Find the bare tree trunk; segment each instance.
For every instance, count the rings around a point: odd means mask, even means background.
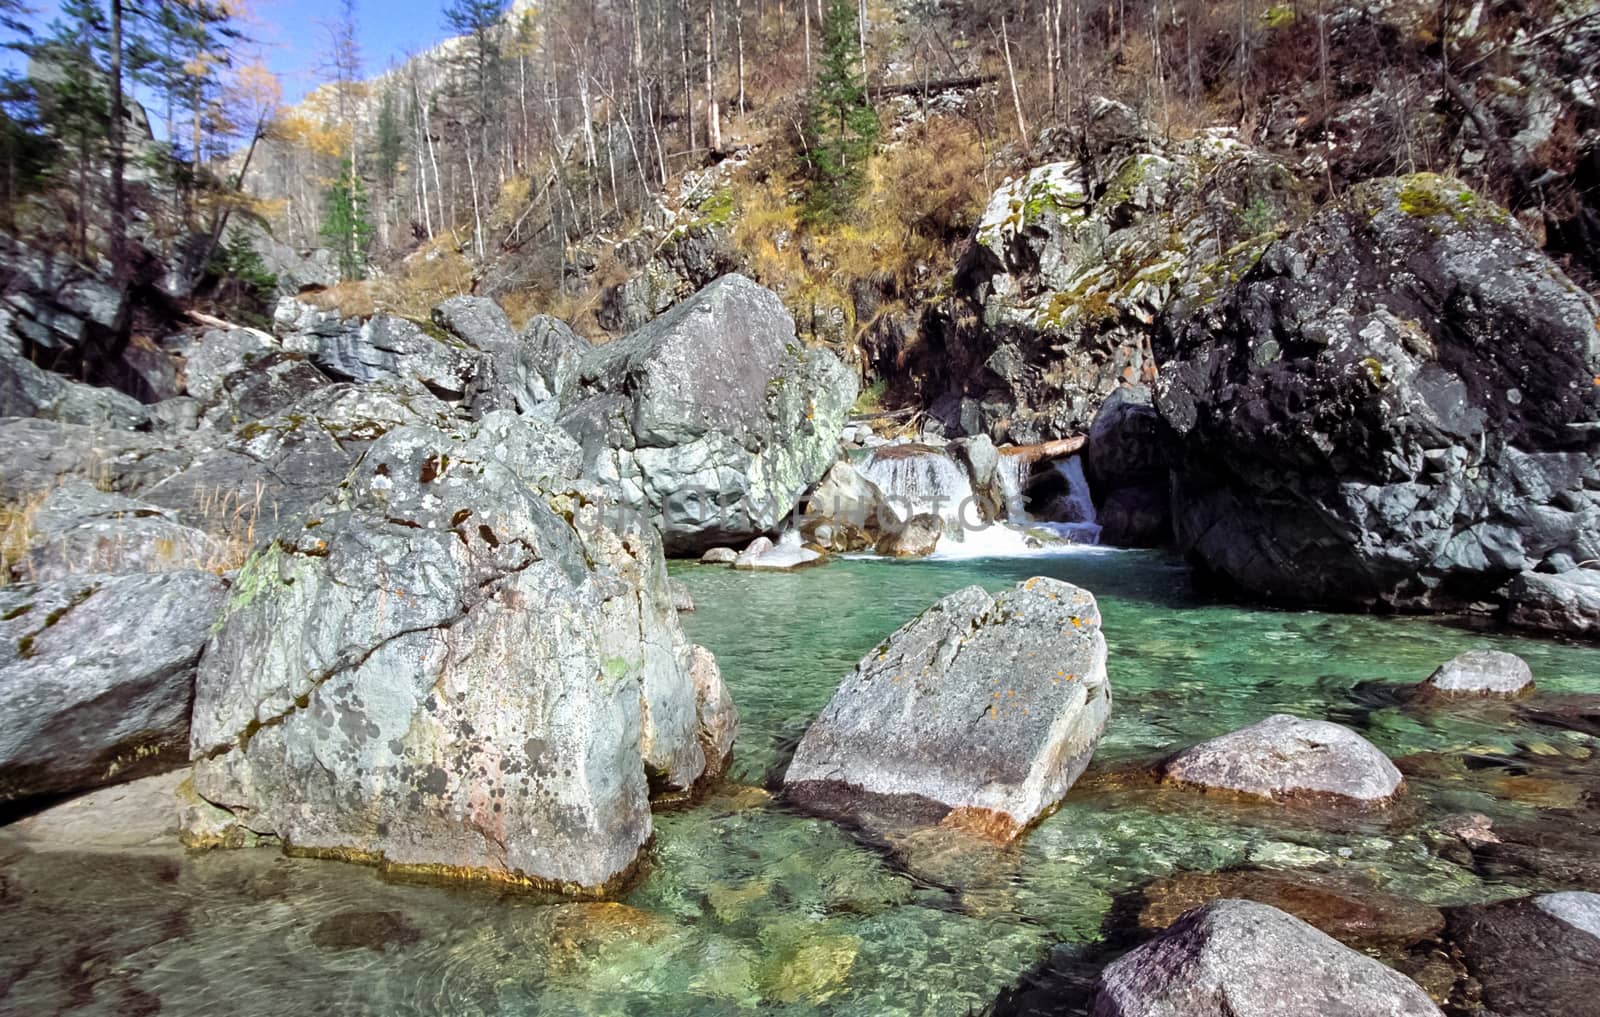
[[[735,0],[735,24],[737,63],[737,106],[740,117],[746,116],[746,91],[745,60],[743,22],[743,0]]]
[[[802,28],[804,44],[805,70],[809,81],[812,71],[811,31],[810,8],[809,0],[800,0],[803,13],[803,24]]]
[[[1020,140],[1025,151],[1031,152],[1031,145],[1022,107],[1009,45],[1009,38],[1006,18],[1001,17],[1001,42],[1008,75],[1013,106]]]
[[[712,153],[720,153],[722,149],[720,114],[717,92],[717,72],[715,26],[715,0],[707,0],[705,11],[705,52],[704,67],[706,98],[707,146]]]
[[[679,0],[680,65],[684,103],[684,114],[687,133],[687,148],[691,153],[697,148],[695,123],[689,54],[688,7],[687,0]]]

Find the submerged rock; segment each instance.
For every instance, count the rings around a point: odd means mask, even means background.
[[[1382,802],[1397,793],[1403,781],[1399,770],[1377,748],[1350,729],[1334,723],[1277,714],[1255,724],[1199,744],[1178,753],[1163,765],[1167,779],[1208,789],[1222,789],[1265,798],[1289,798],[1305,795],[1341,798],[1367,803]]]
[[[0,803],[126,781],[178,765],[184,760],[197,661],[226,598],[224,581],[208,572],[187,571],[145,575],[73,577],[41,585],[0,588],[0,700],[6,704],[4,722],[0,724]]]
[[[583,361],[580,389],[560,420],[583,446],[586,475],[618,491],[622,505],[645,515],[660,531],[669,553],[687,555],[773,530],[792,511],[801,494],[835,461],[839,435],[858,386],[853,373],[826,351],[805,349],[796,337],[794,323],[776,295],[740,275],[721,278],[628,337],[591,350]]]
[[[668,584],[669,593],[675,610],[681,613],[692,612],[697,609],[691,592],[686,584],[676,579],[669,579]]]
[[[1526,662],[1514,654],[1488,650],[1474,650],[1459,655],[1438,668],[1422,685],[1427,691],[1448,696],[1515,696],[1532,688],[1532,671]]]
[[[1177,543],[1216,577],[1245,593],[1291,602],[1358,607],[1451,608],[1488,598],[1512,577],[1550,565],[1600,558],[1600,468],[1595,442],[1600,432],[1600,310],[1501,210],[1453,180],[1420,175],[1364,182],[1267,250],[1259,262],[1223,299],[1170,316],[1172,354],[1157,386],[1157,405],[1176,442]]]
[[[1458,952],[1467,974],[1474,978],[1484,1011],[1503,1017],[1547,1017],[1591,1013],[1600,994],[1600,942],[1594,926],[1598,898],[1594,894],[1562,893],[1447,910],[1447,937]]]
[[[1033,578],[993,597],[976,585],[949,595],[894,633],[860,662],[803,737],[783,781],[787,796],[804,806],[827,814],[849,816],[866,807],[967,827],[1009,841],[1059,801],[1087,766],[1111,709],[1111,692],[1106,673],[1106,648],[1096,601],[1087,591],[1053,579]]]
[[[590,894],[610,888],[633,869],[651,832],[649,785],[686,790],[709,772],[701,728],[722,729],[725,691],[691,673],[692,653],[671,605],[659,543],[650,529],[609,529],[593,493],[568,487],[581,452],[560,430],[532,419],[498,412],[459,434],[407,426],[386,433],[298,534],[261,548],[246,565],[199,674],[192,737],[196,791],[251,832],[278,837],[294,849],[440,876],[495,880]]]
[[[1093,1004],[1093,1017],[1330,1017],[1440,1017],[1441,1012],[1417,984],[1382,964],[1347,947],[1299,919],[1268,905],[1229,898],[1190,911],[1163,933],[1107,967],[1101,975]]]
[[[1153,932],[1165,929],[1192,908],[1219,899],[1240,898],[1271,906],[1291,914],[1345,944],[1356,948],[1398,950],[1436,936],[1444,927],[1444,917],[1437,907],[1391,894],[1351,879],[1310,872],[1289,873],[1260,870],[1238,870],[1212,873],[1185,872],[1160,879],[1142,888],[1144,903],[1138,914],[1139,929]]]

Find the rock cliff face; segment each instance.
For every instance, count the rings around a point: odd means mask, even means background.
[[[1155,376],[1154,322],[1174,298],[1201,292],[1254,258],[1280,220],[1298,218],[1306,208],[1306,187],[1289,168],[1246,145],[1225,128],[1203,132],[1191,141],[1164,143],[1154,125],[1120,103],[1102,99],[1090,103],[1085,126],[1071,157],[1036,167],[993,193],[954,280],[977,320],[956,330],[949,394],[935,409],[950,428],[1025,444],[1086,432],[1103,399],[1121,384],[1145,384]]]
[[[1218,300],[1181,306],[1169,319],[1170,360],[1157,387],[1157,404],[1176,446],[1175,526],[1180,546],[1209,572],[1242,591],[1284,602],[1409,609],[1457,606],[1489,595],[1521,572],[1563,572],[1600,555],[1600,341],[1595,302],[1567,279],[1500,210],[1450,179],[1420,176],[1365,183],[1267,250],[1256,267]]]
[[[646,515],[658,526],[669,554],[697,554],[713,546],[744,542],[775,527],[834,462],[845,416],[857,393],[857,379],[830,353],[801,347],[791,318],[775,295],[740,275],[725,276],[628,337],[593,349],[583,360],[578,390],[559,421],[583,446],[585,473],[618,493],[622,505]]]
[[[593,492],[569,487],[580,451],[559,429],[524,418],[495,414],[454,433],[416,426],[394,429],[373,445],[340,491],[318,506],[297,536],[266,545],[245,565],[198,675],[192,738],[196,791],[253,833],[273,835],[298,850],[444,875],[532,884],[581,893],[601,892],[629,874],[651,832],[649,784],[684,790],[721,765],[731,734],[730,707],[713,663],[695,659],[670,602],[658,540],[649,528],[609,529]]]

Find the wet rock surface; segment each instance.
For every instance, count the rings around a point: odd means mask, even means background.
[[[831,816],[882,810],[935,820],[1010,840],[1057,803],[1087,766],[1110,712],[1111,696],[1098,608],[1090,593],[1060,581],[1036,577],[993,596],[974,586],[950,595],[895,632],[858,664],[802,739],[783,779],[788,798]]]
[[[1462,654],[1443,665],[1422,684],[1425,691],[1446,696],[1515,696],[1530,690],[1533,683],[1532,673],[1527,663],[1515,655],[1499,651],[1477,650]]]
[[[1254,869],[1212,873],[1182,873],[1156,881],[1141,889],[1142,904],[1137,915],[1137,929],[1148,934],[1164,930],[1192,908],[1220,899],[1245,899],[1277,908],[1311,925],[1345,945],[1356,949],[1381,951],[1385,955],[1400,956],[1407,947],[1437,937],[1444,927],[1444,915],[1432,905],[1391,894],[1349,876],[1311,872],[1288,872]]]
[[[1593,894],[1558,894],[1448,910],[1448,936],[1459,951],[1467,973],[1476,983],[1469,997],[1485,1012],[1506,1017],[1527,1017],[1589,1013],[1600,990],[1600,938],[1569,919],[1583,923],[1593,916]]]

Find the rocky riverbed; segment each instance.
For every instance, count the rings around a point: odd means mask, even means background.
[[[1075,1012],[1103,963],[1209,896],[1256,896],[1401,970],[1458,1014],[1499,990],[1505,1013],[1582,1012],[1515,1008],[1530,990],[1494,959],[1545,914],[1512,913],[1519,926],[1466,906],[1594,885],[1591,839],[1600,822],[1589,798],[1600,756],[1600,650],[1468,630],[1435,621],[1251,610],[1194,598],[1182,564],[1155,553],[1084,550],[1046,558],[952,562],[846,561],[782,576],[686,564],[671,567],[697,601],[684,632],[714,652],[742,718],[728,779],[691,809],[656,811],[654,841],[640,878],[615,903],[568,903],[517,893],[389,882],[370,869],[258,850],[186,854],[149,811],[129,786],[109,789],[104,813],[90,799],[0,831],[4,1010],[22,1013],[269,1013],[291,1006],[377,1014],[769,1013],[888,1014]],[[938,597],[976,583],[998,592],[1039,573],[1095,591],[1103,621],[1115,707],[1090,767],[1053,812],[1009,848],[909,830],[875,837],[791,810],[776,788],[797,742],[862,655]],[[1397,763],[1406,780],[1398,806],[1373,813],[1258,803],[1158,782],[1153,768],[1172,752],[1278,713],[1328,719],[1350,727]],[[1530,664],[1537,692],[1512,700],[1418,698],[1416,688],[1443,662],[1473,647],[1514,651]],[[1576,929],[1560,933],[1568,972],[1585,943]],[[153,790],[169,794],[182,777],[167,776]]]

